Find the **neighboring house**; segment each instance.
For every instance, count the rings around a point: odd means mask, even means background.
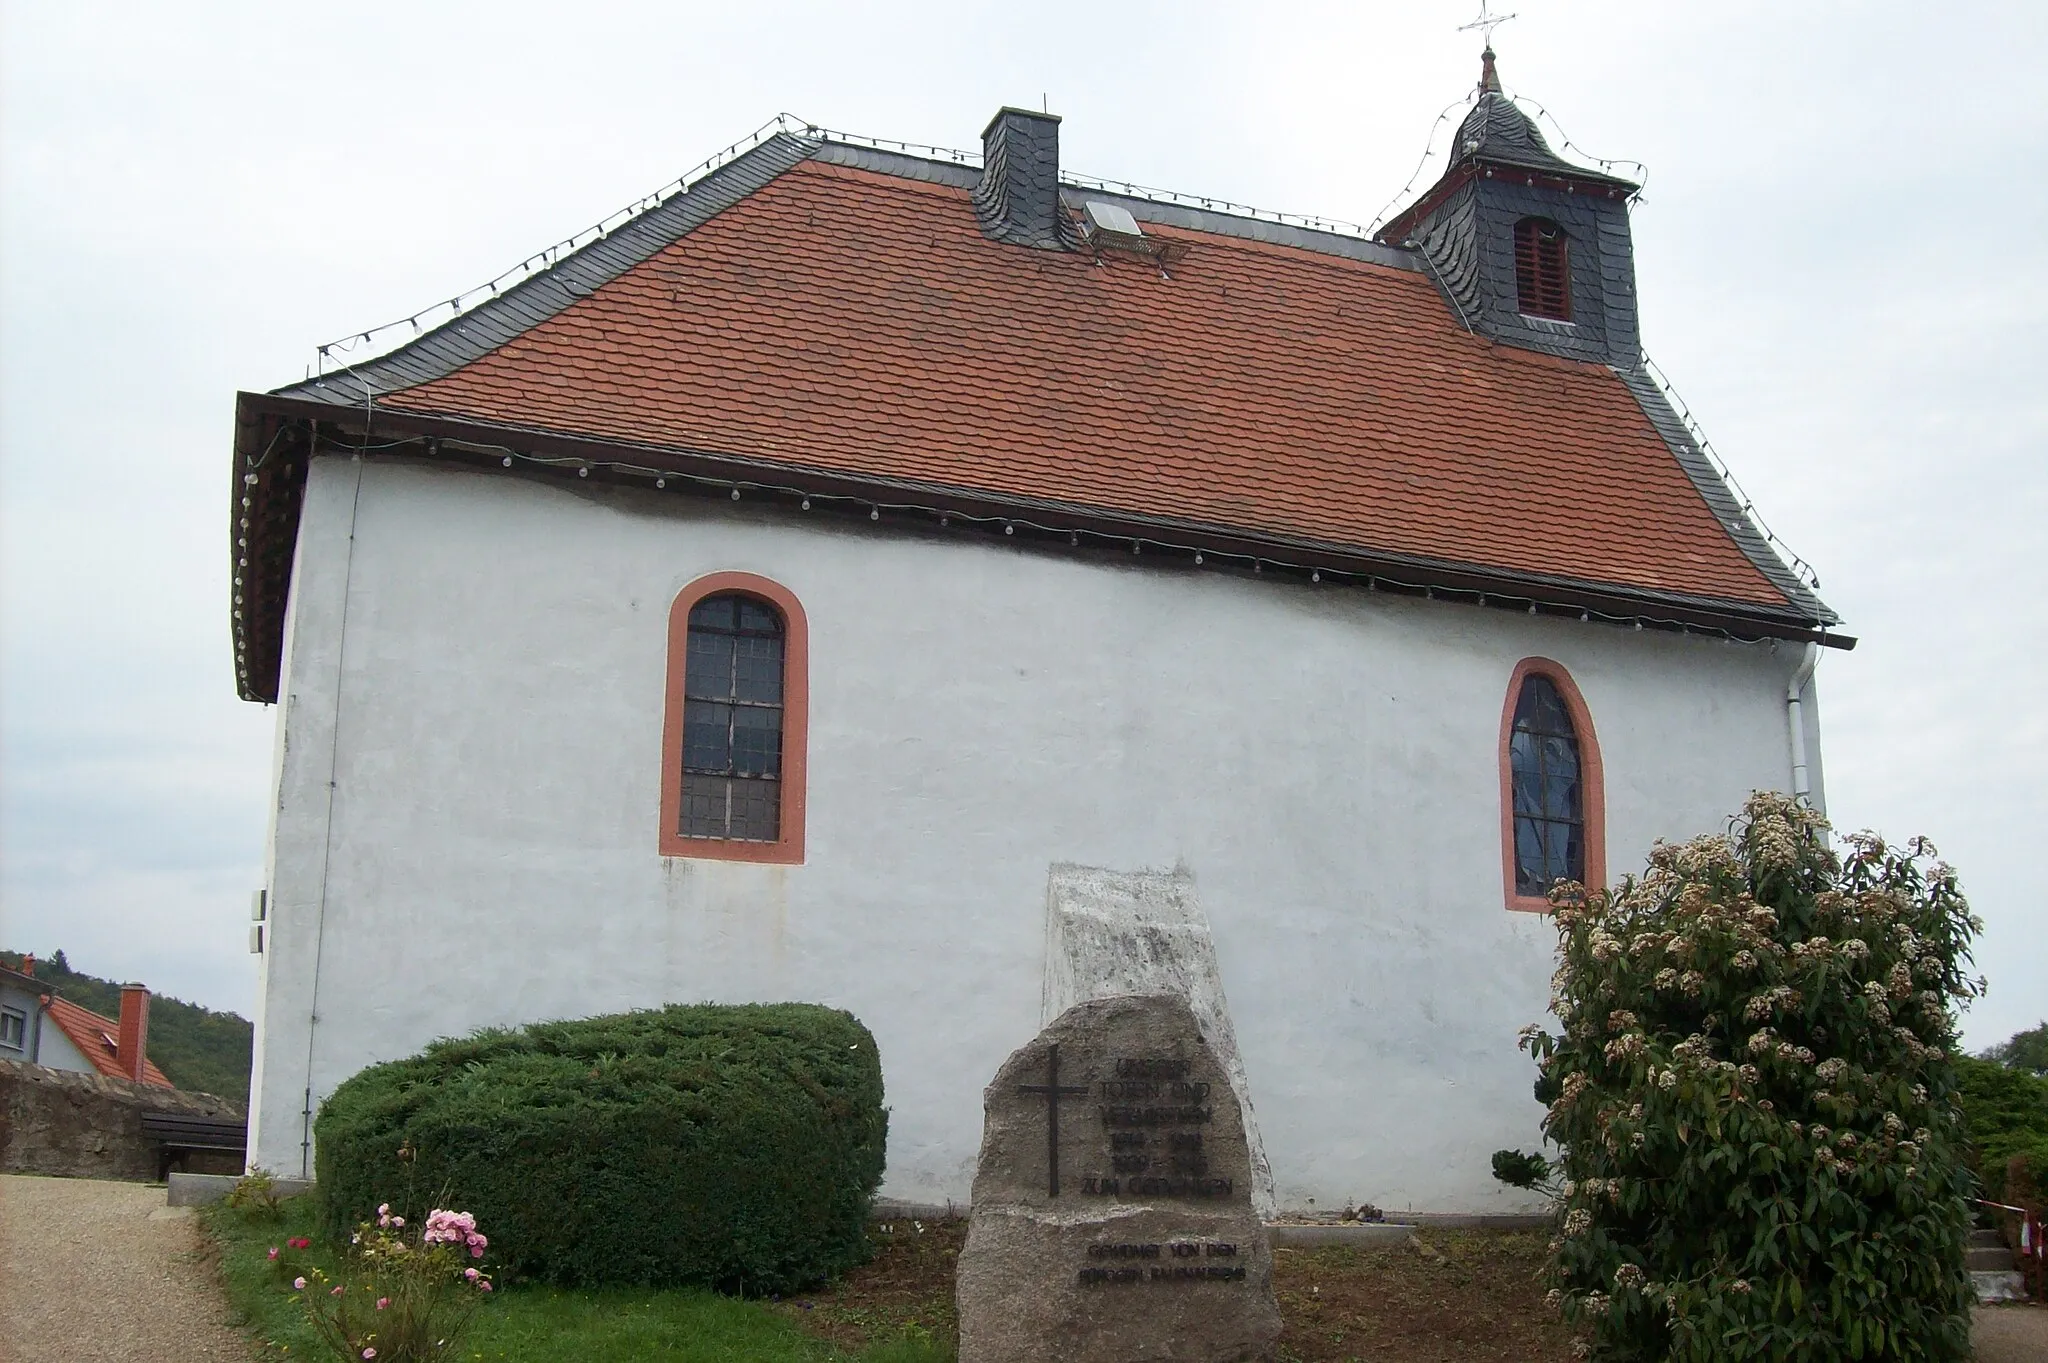
[[[1444,177],[1377,236],[1062,176],[1055,117],[1004,109],[975,157],[894,151],[801,126],[780,131],[415,340],[271,394],[240,394],[234,455],[232,628],[241,696],[282,706],[252,1098],[253,1160],[295,1174],[308,1166],[318,1102],[360,1067],[474,1028],[680,1001],[812,999],[852,1009],[879,1037],[891,1110],[887,1194],[914,1201],[966,1200],[980,1136],[983,1086],[1056,995],[1047,913],[1082,883],[1125,886],[1207,926],[1279,1204],[1475,1211],[1519,1206],[1489,1177],[1490,1152],[1534,1140],[1539,1113],[1515,1031],[1544,1015],[1555,940],[1542,895],[1562,875],[1602,885],[1637,866],[1653,841],[1720,829],[1754,787],[1821,799],[1813,662],[1837,620],[1769,545],[1647,372],[1639,347],[1626,180],[1562,160],[1498,88],[1491,58]]]
[[[174,1086],[146,1056],[149,993],[143,986],[132,984],[123,987],[120,1019],[109,1019],[55,995],[31,973],[0,967],[0,1058],[19,1060],[52,1068],[124,1078],[168,1088]]]
[[[0,1057],[39,1063],[43,1002],[41,983],[28,974],[0,965]]]

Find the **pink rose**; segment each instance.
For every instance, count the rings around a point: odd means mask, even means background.
[[[268,1249],[268,1258],[275,1261],[279,1255],[279,1249],[273,1246]]]
[[[479,1270],[473,1267],[464,1270],[464,1275],[469,1281],[473,1282],[477,1280],[480,1275]]]
[[[481,1291],[488,1292],[492,1291],[492,1285],[488,1280],[484,1280],[477,1283]]]
[[[381,1311],[386,1309],[389,1304],[389,1297],[380,1297],[375,1304],[375,1309]]]
[[[390,1207],[388,1203],[380,1204],[377,1210],[380,1216],[386,1216],[390,1214]]]
[[[294,1279],[293,1286],[295,1290],[304,1291],[307,1285],[307,1280],[302,1276]]]
[[[361,1353],[361,1357],[366,1360],[375,1358],[377,1354],[377,1350],[373,1347],[365,1347]]]
[[[344,1289],[341,1285],[337,1285],[331,1289],[330,1295],[337,1296],[343,1295]]]

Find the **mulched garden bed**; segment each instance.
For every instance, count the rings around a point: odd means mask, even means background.
[[[1409,1246],[1368,1249],[1277,1249],[1274,1286],[1285,1325],[1277,1356],[1281,1363],[1343,1363],[1350,1359],[1390,1363],[1562,1363],[1571,1358],[1571,1335],[1543,1305],[1538,1275],[1546,1237],[1533,1232],[1424,1232]],[[966,1235],[966,1222],[898,1220],[872,1226],[876,1257],[827,1290],[786,1300],[777,1306],[813,1334],[851,1351],[906,1336],[954,1346],[957,1330],[953,1300],[954,1265]]]

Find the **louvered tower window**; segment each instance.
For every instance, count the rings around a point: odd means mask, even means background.
[[[1568,238],[1562,228],[1552,220],[1534,217],[1521,219],[1515,226],[1515,259],[1519,310],[1522,314],[1567,320],[1571,317]]]
[[[1513,835],[1516,893],[1541,898],[1559,879],[1586,881],[1586,817],[1579,742],[1568,708],[1554,681],[1538,672],[1524,677],[1515,707],[1509,754],[1511,772]]]
[[[784,689],[785,624],[773,606],[750,596],[730,593],[707,597],[689,610],[680,833],[687,836],[774,842],[780,831]]]

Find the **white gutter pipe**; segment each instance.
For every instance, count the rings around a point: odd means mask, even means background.
[[[1792,793],[1799,804],[1811,807],[1811,787],[1803,709],[1803,693],[1815,672],[1820,652],[1819,645],[1807,643],[1803,656],[1788,685],[1787,705],[1792,771]]]

